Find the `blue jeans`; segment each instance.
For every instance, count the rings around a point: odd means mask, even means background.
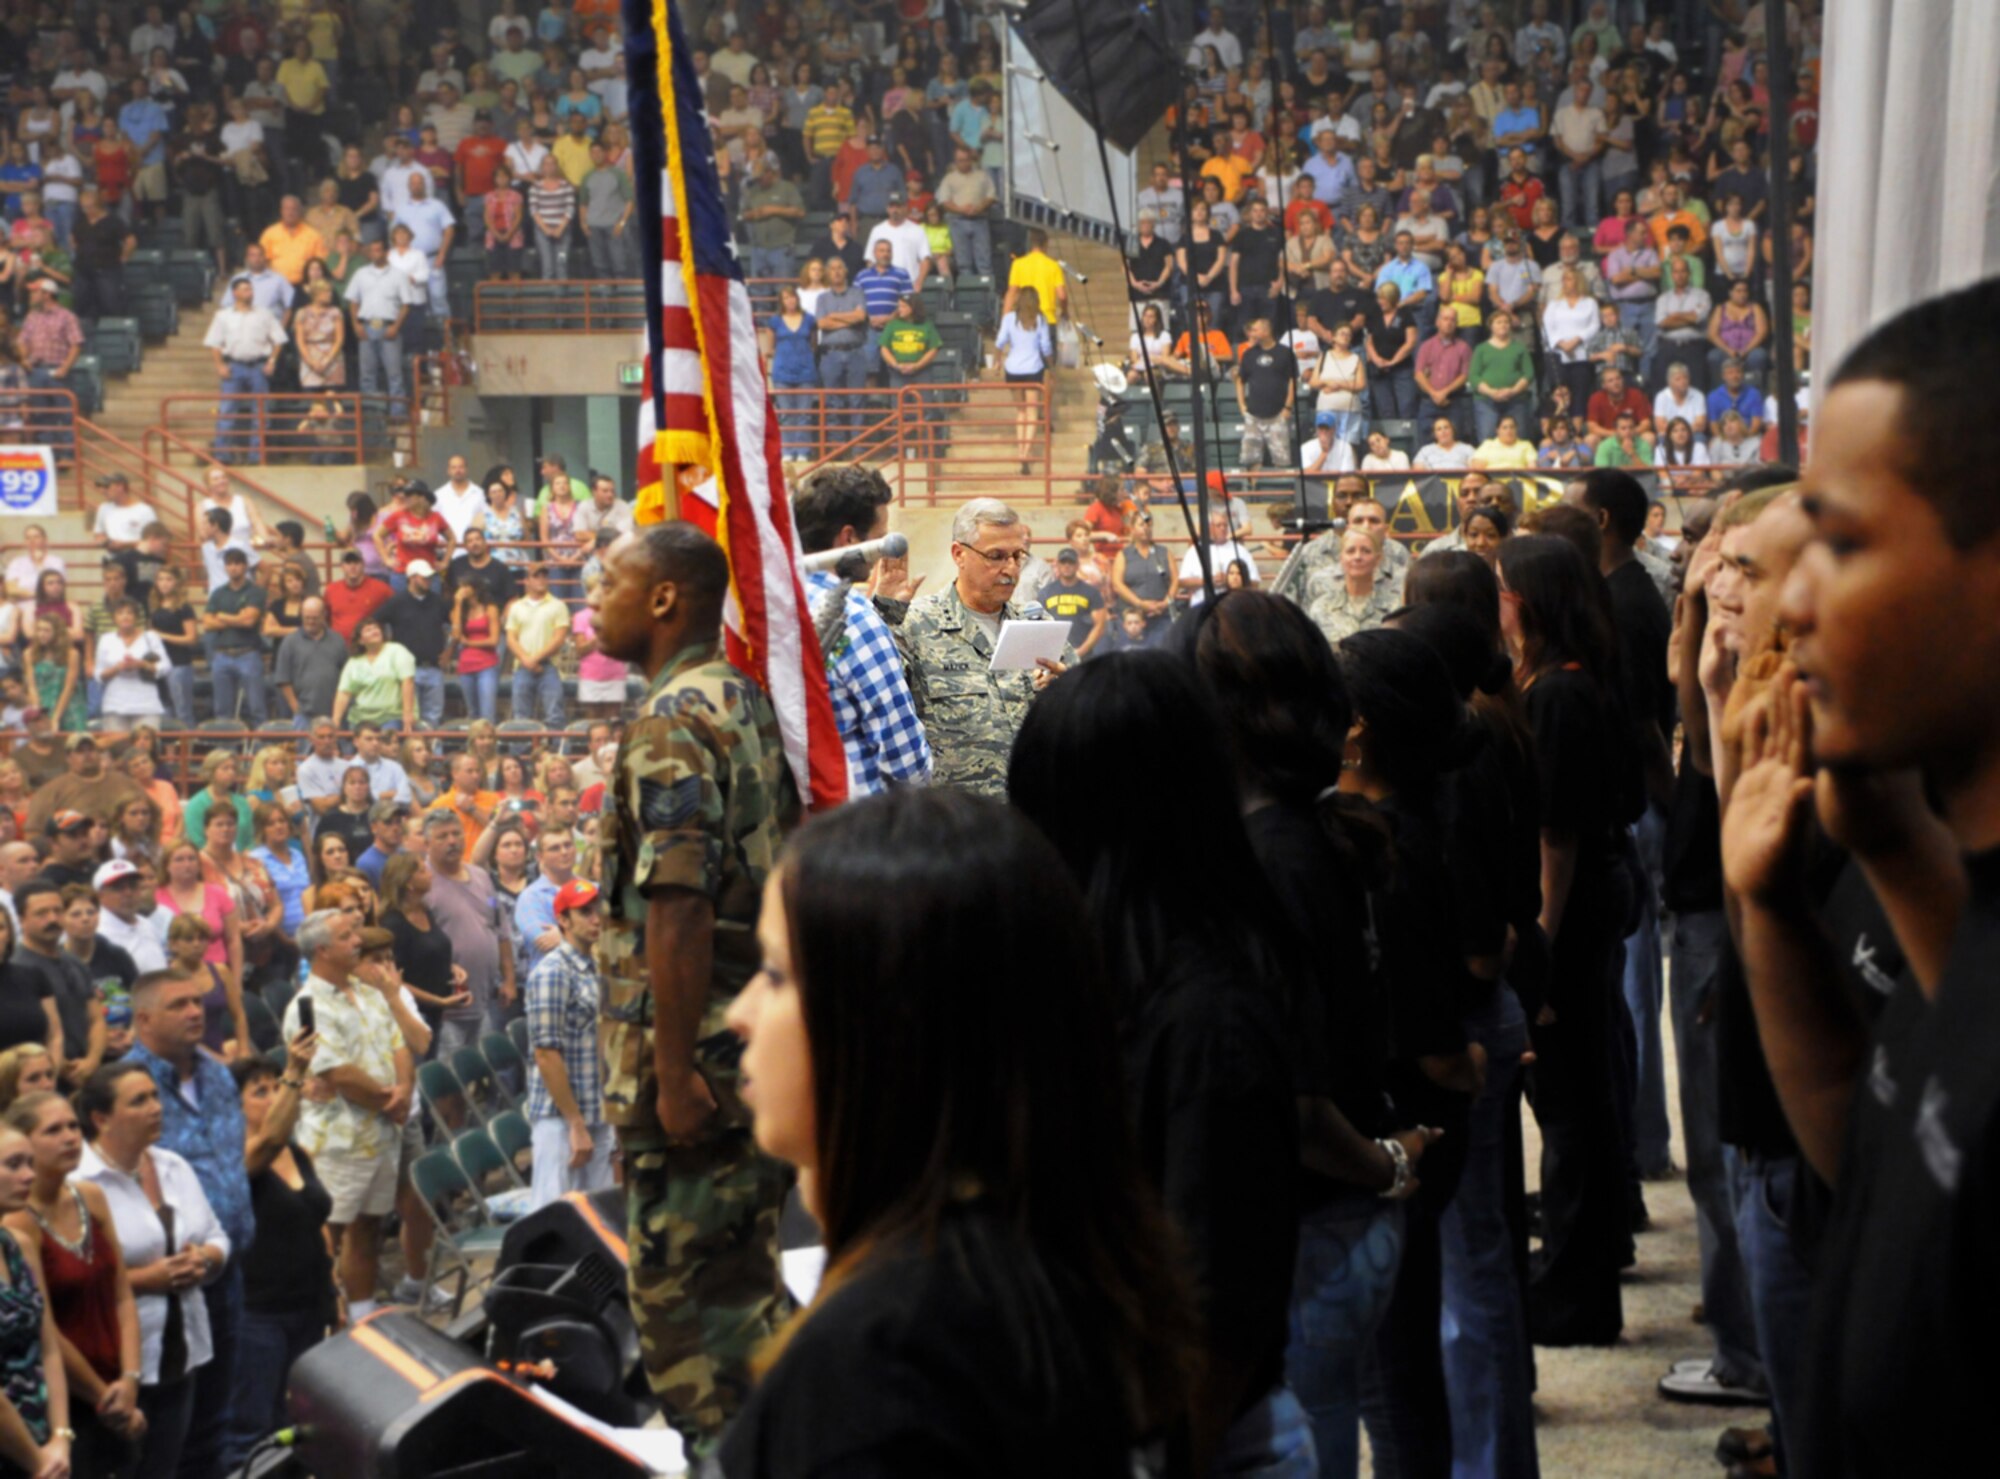
[[[1600,218],[1602,173],[1601,160],[1594,159],[1582,165],[1565,162],[1559,170],[1558,180],[1562,217],[1565,225],[1576,232],[1594,232]]]
[[[990,223],[985,218],[948,215],[947,224],[951,239],[954,272],[991,276],[993,267]]]
[[[1790,1230],[1797,1180],[1803,1171],[1799,1156],[1771,1159],[1731,1147],[1726,1151],[1732,1169],[1737,1235],[1748,1278],[1751,1307],[1771,1399],[1773,1441],[1783,1474],[1786,1424],[1798,1421],[1803,1394],[1812,1277],[1794,1252]]]
[[[1680,912],[1675,917],[1670,1002],[1676,1049],[1686,1179],[1696,1212],[1702,1298],[1708,1332],[1714,1341],[1715,1376],[1731,1386],[1762,1387],[1764,1380],[1745,1268],[1738,1242],[1730,1169],[1718,1133],[1718,1069],[1713,1007],[1727,934],[1726,915],[1718,909]]]
[[[44,214],[53,228],[56,242],[66,251],[71,249],[73,237],[73,224],[79,212],[78,204],[71,201],[45,201]]]
[[[1760,347],[1751,350],[1742,357],[1747,379],[1754,383],[1769,370],[1769,356],[1766,350]],[[1722,350],[1710,348],[1707,358],[1710,377],[1708,384],[1711,388],[1723,385],[1723,368],[1727,357]]]
[[[236,1469],[256,1443],[285,1424],[284,1393],[289,1372],[296,1359],[325,1338],[325,1324],[321,1312],[268,1313],[245,1311],[240,1330],[236,1386],[224,1454],[224,1470]]]
[[[1524,421],[1532,421],[1533,393],[1531,388],[1505,400],[1475,395],[1473,399],[1474,421],[1477,441],[1483,442],[1494,437],[1500,420],[1507,416],[1515,416],[1517,429],[1523,440],[1538,441],[1537,428],[1532,425],[1522,425]]]
[[[212,651],[210,657],[213,715],[218,718],[241,718],[254,729],[262,726],[266,719],[263,660],[259,652],[232,652]],[[247,713],[239,715],[238,687],[242,690],[242,707]]]
[[[1305,1214],[1300,1223],[1285,1378],[1309,1417],[1323,1479],[1355,1479],[1359,1466],[1360,1361],[1393,1293],[1403,1245],[1403,1207],[1359,1194]]]
[[[819,441],[818,381],[782,382],[772,379],[772,389],[801,392],[774,399],[781,431],[781,440],[784,456],[789,459],[805,459],[815,454]]]
[[[1636,1091],[1634,1103],[1634,1157],[1641,1178],[1654,1179],[1671,1170],[1670,1131],[1667,1113],[1660,1019],[1664,992],[1655,879],[1658,875],[1665,832],[1665,815],[1653,805],[1640,818],[1632,830],[1641,869],[1639,927],[1625,940],[1623,990],[1636,1037]]]
[[[750,252],[749,277],[753,279],[777,279],[787,282],[795,281],[797,272],[792,250],[788,247],[751,247]]]
[[[238,1349],[244,1300],[241,1260],[232,1256],[227,1273],[203,1290],[210,1322],[213,1353],[211,1360],[193,1373],[194,1403],[178,1470],[179,1479],[215,1479],[224,1472],[225,1441],[230,1428],[239,1370]]]
[[[1320,1474],[1311,1428],[1300,1402],[1288,1387],[1279,1385],[1237,1419],[1225,1433],[1209,1474],[1230,1479],[1313,1479]]]
[[[848,348],[826,347],[821,349],[819,366],[822,386],[829,391],[851,391],[863,388],[875,361],[873,351],[864,344]],[[828,441],[844,440],[858,434],[865,423],[866,411],[863,398],[852,394],[829,396],[824,410]]]
[[[194,689],[194,671],[186,659],[177,659],[177,664],[166,676],[167,695],[175,718],[179,727],[190,731],[195,725]]]
[[[512,677],[512,717],[517,720],[538,719],[549,729],[559,729],[564,723],[564,693],[560,674],[551,665],[545,664],[538,672],[517,664]]]
[[[565,280],[569,274],[568,232],[558,236],[551,236],[535,228],[532,233],[537,254],[541,278],[546,281]]]
[[[1417,416],[1418,396],[1415,382],[1414,359],[1409,359],[1389,369],[1372,368],[1370,374],[1371,407],[1374,419],[1412,420]]]
[[[401,337],[389,338],[384,327],[363,323],[358,348],[361,388],[364,395],[386,394],[391,398],[390,415],[397,418],[404,414],[405,379],[404,372],[404,345]]]
[[[495,665],[474,673],[461,673],[456,674],[457,684],[469,718],[493,721],[498,719],[498,693],[499,667]]]
[[[436,666],[415,666],[413,677],[413,686],[419,724],[424,730],[436,730],[443,721],[445,698],[445,683],[442,673]]]
[[[1507,1207],[1510,1181],[1522,1177],[1518,1133],[1521,1111],[1521,1056],[1527,1045],[1526,1019],[1512,989],[1499,984],[1487,1009],[1465,1023],[1468,1037],[1484,1046],[1488,1056],[1485,1087],[1470,1107],[1466,1160],[1457,1191],[1441,1217],[1443,1315],[1440,1334],[1450,1407],[1453,1479],[1534,1479],[1539,1473],[1530,1382],[1532,1355],[1527,1334],[1523,1291],[1514,1259]],[[1508,1135],[1509,1116],[1517,1134]]]
[[[1622,324],[1637,333],[1642,347],[1640,366],[1641,377],[1649,388],[1658,388],[1649,375],[1656,335],[1655,328],[1656,300],[1652,298],[1634,300],[1617,300]]]
[[[255,463],[262,462],[262,427],[264,402],[239,399],[244,396],[269,394],[270,384],[262,365],[231,361],[221,386],[222,402],[218,415],[217,458],[222,461],[239,460]],[[243,449],[247,443],[247,457]]]

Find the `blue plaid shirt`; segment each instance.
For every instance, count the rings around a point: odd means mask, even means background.
[[[925,784],[932,775],[932,757],[921,719],[916,714],[900,653],[885,621],[862,590],[853,588],[846,597],[845,632],[828,656],[828,674],[835,716],[848,756],[850,797],[883,791],[888,783]],[[805,574],[809,597],[816,611],[841,580],[833,573],[816,571]]]
[[[563,1060],[574,1099],[587,1124],[603,1125],[602,1076],[598,1034],[599,982],[593,959],[564,941],[542,959],[528,975],[525,990],[525,1012],[531,1053],[544,1048],[555,1050]],[[537,1064],[531,1067],[528,1112],[531,1121],[561,1117]]]
[[[230,1238],[233,1256],[240,1258],[252,1243],[255,1227],[248,1173],[244,1162],[245,1124],[233,1076],[220,1062],[197,1049],[193,1082],[196,1103],[192,1104],[181,1094],[182,1078],[175,1067],[135,1040],[126,1058],[146,1068],[155,1080],[162,1106],[163,1124],[159,1144],[183,1157],[192,1167],[215,1214]]]

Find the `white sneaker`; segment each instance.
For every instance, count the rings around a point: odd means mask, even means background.
[[[421,1281],[405,1276],[396,1285],[392,1294],[392,1301],[397,1304],[415,1306],[422,1297],[423,1289]],[[432,1310],[443,1310],[450,1306],[451,1296],[443,1286],[432,1286],[427,1307]]]

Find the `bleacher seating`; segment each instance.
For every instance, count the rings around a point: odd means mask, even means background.
[[[177,301],[183,307],[197,307],[209,302],[214,291],[215,267],[213,254],[207,251],[176,249],[162,253],[164,280],[170,285]]]
[[[144,341],[162,342],[176,334],[179,324],[179,308],[172,286],[156,277],[152,280],[128,287],[128,298]]]
[[[86,350],[99,360],[102,374],[122,376],[137,373],[143,361],[141,322],[135,318],[107,318],[97,320],[85,330]]]

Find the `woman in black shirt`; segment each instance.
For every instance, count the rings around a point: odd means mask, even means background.
[[[1387,864],[1387,834],[1360,803],[1334,795],[1352,715],[1339,666],[1322,632],[1294,603],[1255,590],[1220,597],[1183,625],[1198,670],[1222,714],[1246,809],[1245,826],[1264,879],[1303,951],[1291,980],[1286,1029],[1301,1117],[1300,1230],[1291,1301],[1286,1377],[1311,1419],[1321,1475],[1349,1479],[1359,1470],[1360,1362],[1394,1288],[1403,1234],[1403,1201],[1417,1184],[1395,1156],[1417,1168],[1428,1142],[1421,1129],[1401,1130],[1387,1091],[1388,1027],[1366,890]]]
[[[1442,1269],[1439,1226],[1463,1167],[1470,1104],[1482,1081],[1484,1054],[1467,1039],[1462,1023],[1475,987],[1466,964],[1437,805],[1439,779],[1466,759],[1470,727],[1443,663],[1421,640],[1405,632],[1379,629],[1354,634],[1339,645],[1341,668],[1356,716],[1339,785],[1342,793],[1365,799],[1390,830],[1393,862],[1385,884],[1371,894],[1380,935],[1394,1045],[1387,1076],[1400,1121],[1443,1130],[1443,1138],[1424,1156],[1421,1185],[1407,1207],[1404,1253],[1387,1316],[1376,1334],[1362,1406],[1380,1472],[1415,1475],[1448,1473],[1451,1469],[1450,1422],[1440,1347]]]
[[[1283,1026],[1283,924],[1259,887],[1218,716],[1185,662],[1165,652],[1123,652],[1072,670],[1050,686],[1028,713],[1009,760],[1009,798],[1051,838],[1084,891],[1120,1010],[1120,1041],[1141,1160],[1180,1235],[1204,1325],[1202,1374],[1193,1399],[1188,1440],[1192,1471],[1258,1472],[1307,1440],[1307,1420],[1284,1380],[1292,1274],[1297,1244],[1298,1117]],[[1188,856],[1187,839],[1199,838],[1199,857]]]
[[[435,1041],[445,1008],[463,1008],[466,1004],[449,937],[429,911],[426,902],[432,877],[422,855],[399,853],[387,860],[382,873],[380,925],[394,937],[394,961]],[[433,983],[450,983],[449,990],[431,990]]]
[[[1066,1475],[1125,1479],[1136,1447],[1166,1432],[1181,1415],[1188,1339],[1183,1300],[1170,1269],[1164,1226],[1139,1177],[1119,1087],[1111,993],[1095,969],[1084,908],[1056,853],[1011,809],[957,792],[913,789],[872,797],[819,817],[796,834],[766,887],[758,934],[763,966],[729,1010],[729,1025],[743,1040],[741,1091],[760,1148],[799,1169],[801,1193],[823,1232],[829,1262],[815,1298],[763,1354],[763,1377],[718,1450],[728,1479],[826,1474],[1013,1478],[1058,1464]],[[1063,968],[1022,973],[1007,943],[1033,938]]]
[[[1619,1272],[1629,1248],[1625,1154],[1613,1101],[1612,995],[1620,990],[1620,946],[1628,904],[1628,873],[1617,861],[1618,834],[1633,736],[1606,676],[1613,672],[1615,645],[1593,572],[1573,545],[1552,535],[1513,538],[1501,546],[1501,619],[1532,730],[1540,794],[1542,929],[1551,949],[1547,992],[1531,1027],[1537,1056],[1530,1092],[1543,1137],[1542,1183],[1543,1247],[1532,1277],[1529,1317],[1535,1345],[1609,1344],[1623,1330]]]
[[[240,1328],[237,1376],[226,1446],[226,1464],[233,1469],[263,1437],[284,1425],[283,1395],[289,1370],[298,1357],[325,1337],[339,1310],[332,1259],[323,1233],[333,1201],[317,1176],[310,1156],[291,1140],[315,1046],[313,1035],[302,1033],[290,1043],[283,1072],[261,1057],[233,1064],[246,1126],[245,1164],[249,1174],[257,1237],[242,1260],[244,1312]]]

